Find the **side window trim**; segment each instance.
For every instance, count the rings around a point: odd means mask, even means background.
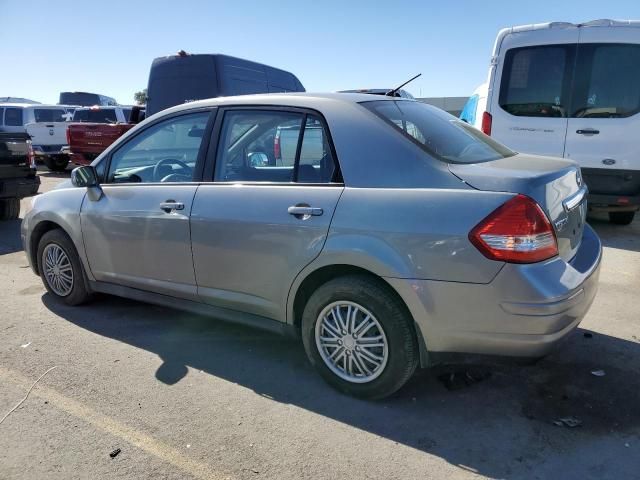
[[[206,156],[206,152],[209,146],[211,135],[218,109],[217,107],[207,107],[177,112],[158,119],[138,131],[123,143],[112,150],[100,163],[104,163],[104,170],[99,178],[101,185],[120,186],[140,185],[136,183],[106,183],[107,177],[110,170],[113,156],[130,142],[157,125],[168,120],[177,118],[188,115],[202,113],[208,113],[209,117],[203,135],[203,139],[198,150],[196,165],[194,171],[194,179],[190,182],[185,183],[198,183],[202,181],[202,173]],[[142,185],[167,185],[159,182],[147,182]],[[177,182],[173,184],[182,183],[183,182]]]
[[[286,185],[325,186],[339,186],[344,184],[339,161],[328,124],[321,112],[309,108],[278,105],[239,105],[219,108],[212,130],[201,182],[219,184],[270,184],[282,186]],[[303,114],[303,122],[298,140],[294,170],[294,181],[289,183],[242,181],[227,182],[215,180],[216,160],[220,144],[223,120],[227,111],[256,110],[286,112]],[[334,165],[333,180],[329,183],[315,183],[309,184],[296,182],[299,159],[307,115],[315,115],[322,123]]]

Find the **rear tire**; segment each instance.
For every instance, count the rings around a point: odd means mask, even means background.
[[[6,198],[4,199],[0,199],[0,220],[13,220],[19,218],[20,210],[20,198]]]
[[[79,305],[89,300],[91,296],[86,286],[83,266],[72,241],[66,233],[59,229],[55,229],[45,233],[40,240],[37,252],[38,268],[45,287],[53,297],[69,305]]]
[[[66,170],[67,166],[68,166],[69,160],[66,156],[55,156],[51,157],[45,157],[44,162],[48,169],[52,171],[58,172],[62,172]]]
[[[609,219],[611,223],[619,225],[629,225],[633,221],[636,211],[632,211],[630,212],[609,212]]]
[[[381,282],[364,275],[351,275],[334,279],[321,286],[311,295],[304,309],[302,321],[302,337],[306,353],[311,363],[328,383],[338,390],[353,396],[369,399],[377,399],[389,396],[402,387],[413,374],[418,364],[419,354],[413,320],[403,303]],[[386,347],[377,347],[379,341]],[[344,320],[339,324],[338,316]]]

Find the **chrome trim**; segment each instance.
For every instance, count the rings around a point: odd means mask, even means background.
[[[566,211],[568,212],[572,210],[578,206],[582,202],[585,197],[587,193],[587,187],[583,187],[572,195],[568,197],[563,201],[563,205]]]

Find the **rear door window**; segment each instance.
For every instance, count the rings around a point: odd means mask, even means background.
[[[1,126],[4,122],[4,108],[0,108],[0,124]]]
[[[23,110],[19,108],[6,108],[5,113],[5,126],[23,126]]]
[[[65,117],[64,117],[66,113],[64,109],[47,109],[35,108],[34,113],[35,122],[61,122],[65,121]]]
[[[232,110],[225,112],[217,154],[215,180],[223,182],[320,183],[331,183],[336,175],[337,167],[331,149],[327,130],[319,117],[315,115],[295,112],[271,111]]]
[[[574,84],[574,93],[571,116],[577,118],[614,118],[627,117],[640,112],[640,45],[626,44],[580,44],[578,51]]]
[[[502,109],[513,115],[532,117],[566,117],[568,113],[568,105],[570,98],[571,73],[575,54],[575,45],[552,45],[518,48],[507,51],[505,57],[499,96],[499,102]]]

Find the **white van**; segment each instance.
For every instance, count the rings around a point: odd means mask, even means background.
[[[570,158],[581,164],[583,177],[589,189],[589,205],[591,209],[608,211],[612,223],[629,224],[640,207],[640,21],[598,20],[581,24],[555,22],[506,28],[500,31],[495,42],[486,88],[486,109],[482,104],[482,90],[478,91],[475,117],[466,120],[517,151]]]

